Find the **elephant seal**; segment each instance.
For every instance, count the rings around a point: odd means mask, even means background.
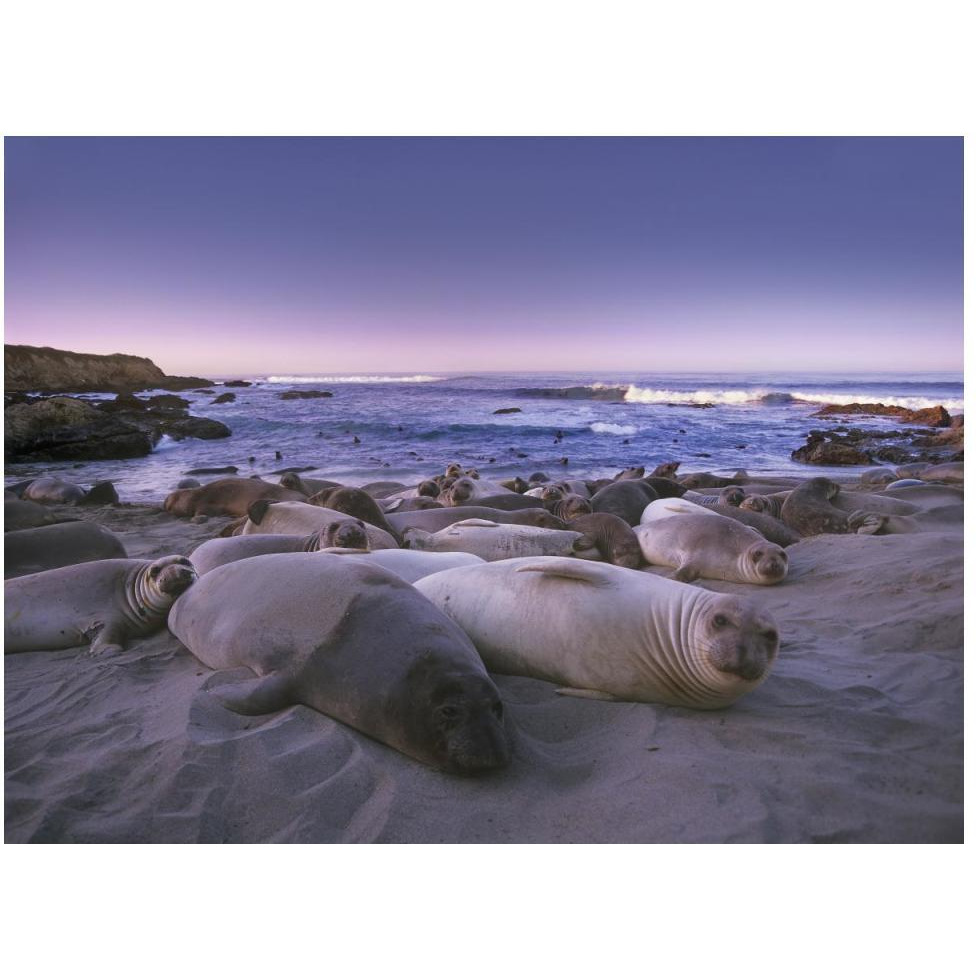
[[[692,490],[688,491],[681,497],[701,506],[713,508],[717,506],[739,507],[747,496],[740,486],[726,486],[716,495],[706,495]]]
[[[371,565],[376,565],[395,574],[410,584],[426,576],[449,569],[482,564],[486,561],[475,554],[464,552],[431,552],[408,549],[392,549],[371,551],[343,548],[326,548],[321,551],[325,554],[331,554],[357,558]]]
[[[747,494],[739,505],[741,509],[777,518],[781,516],[783,502],[791,492],[785,491],[769,495],[755,494]]]
[[[451,485],[442,491],[437,499],[448,506],[459,506],[468,504],[490,496],[510,496],[521,499],[521,495],[504,488],[501,484],[474,479],[467,476],[462,476],[455,479]]]
[[[54,476],[47,476],[33,480],[24,490],[21,495],[23,499],[45,504],[79,505],[87,493],[80,485],[74,484]]]
[[[788,556],[782,548],[770,543],[756,531],[731,519],[704,512],[693,514],[675,514],[671,517],[644,522],[635,530],[644,558],[650,565],[674,567],[673,579],[690,583],[699,578],[719,579],[731,582],[764,585],[775,585],[785,579],[788,569]]]
[[[496,495],[480,496],[474,501],[475,506],[486,507],[499,511],[506,511],[511,512],[529,509],[545,509],[541,499],[515,493],[509,493],[504,495]]]
[[[654,490],[658,498],[678,497],[682,497],[689,489],[674,480],[656,477],[646,477],[640,480]]]
[[[339,487],[321,491],[307,498],[310,504],[331,509],[351,516],[385,531],[397,539],[398,533],[389,522],[375,500],[361,489],[349,487]]]
[[[682,476],[679,480],[681,484],[690,489],[715,488],[721,488],[738,484],[740,479],[716,476],[708,472],[697,472]]]
[[[287,472],[279,478],[279,485],[289,490],[298,492],[308,497],[323,491],[335,488],[342,487],[339,483],[327,480],[307,478],[301,478],[296,472]]]
[[[415,528],[407,529],[403,534],[405,548],[437,552],[468,552],[479,556],[487,562],[530,555],[554,555],[599,560],[601,555],[593,539],[584,533],[570,530],[541,529],[529,526],[508,525],[479,519],[468,519],[434,533]]]
[[[58,517],[36,502],[11,498],[5,498],[4,530],[7,532],[67,522],[77,520]]]
[[[169,494],[164,501],[163,508],[175,516],[190,517],[198,515],[242,517],[247,515],[249,507],[258,500],[291,501],[306,501],[303,494],[253,478],[221,478],[196,489],[180,489]]]
[[[299,553],[263,555],[222,566],[207,574],[176,603],[169,616],[170,631],[203,663],[212,669],[248,668],[259,677],[212,692],[230,708],[244,714],[265,714],[297,704],[306,705],[428,765],[454,773],[476,773],[506,766],[511,753],[501,700],[469,637],[409,584],[390,572],[351,558],[322,554],[310,557]]]
[[[198,479],[191,477],[186,477],[177,482],[176,489],[184,489],[197,488],[201,487],[201,483]]]
[[[182,556],[170,555],[155,560],[109,559],[56,568],[5,582],[5,653],[63,649],[91,642],[90,654],[122,650],[129,639],[147,635],[163,627],[172,604],[196,579],[197,575],[188,559]]]
[[[644,477],[645,473],[645,466],[638,466],[627,469],[621,471],[613,477],[613,481],[623,480],[640,479]]]
[[[602,512],[616,515],[632,526],[639,524],[643,512],[647,505],[659,497],[655,489],[640,480],[626,480],[612,483],[601,489],[591,498],[592,512]]]
[[[333,546],[376,549],[385,548],[400,548],[397,540],[385,531],[348,515],[325,508],[310,505],[305,502],[271,502],[262,499],[252,504],[247,513],[247,518],[240,530],[240,535],[264,534],[307,536],[335,526]],[[368,545],[363,538],[364,532]]]
[[[379,499],[383,498],[395,492],[408,490],[409,486],[400,482],[390,481],[378,481],[376,482],[369,482],[359,487],[372,497]]]
[[[675,478],[676,473],[682,462],[671,461],[660,464],[651,472],[651,477],[671,480]]]
[[[381,508],[384,514],[395,512],[399,513],[443,508],[443,504],[428,496],[417,496],[413,498],[400,498],[388,503],[385,499],[381,499]]]
[[[85,521],[73,521],[5,533],[4,579],[13,578],[52,569],[96,560],[126,558],[127,554],[121,539],[109,530],[93,522]]]
[[[964,479],[964,462],[947,462],[926,467],[917,473],[918,478],[927,482],[932,481],[941,481],[954,484],[963,483]]]
[[[398,512],[390,513],[388,518],[399,533],[410,527],[418,528],[431,532],[435,532],[461,521],[469,519],[479,519],[513,525],[528,525],[540,528],[563,529],[569,528],[565,522],[542,507],[506,512],[481,506],[463,506],[459,507],[440,508],[432,511]]]
[[[418,581],[414,587],[465,629],[491,671],[529,676],[565,685],[561,693],[584,697],[660,703],[703,709],[723,708],[764,681],[778,653],[779,637],[775,623],[751,601],[719,594],[647,574],[605,564],[549,557],[511,560],[435,574]]]
[[[865,485],[884,485],[896,480],[898,476],[893,469],[884,467],[874,467],[860,474],[860,482]]]
[[[593,511],[590,501],[577,494],[569,494],[554,502],[546,505],[547,510],[558,518],[568,522],[581,516],[589,514]]]
[[[707,513],[722,516],[731,519],[759,532],[766,540],[782,548],[792,545],[800,541],[801,536],[777,518],[731,506],[722,505],[711,507],[701,507],[682,498],[661,499],[650,504],[642,516],[642,523],[679,514],[698,514]]]
[[[634,531],[623,519],[608,513],[592,513],[582,515],[572,520],[568,525],[572,530],[582,532],[594,540],[603,560],[617,566],[633,569],[637,569],[643,564],[643,557],[638,539]]]
[[[511,479],[507,479],[499,482],[500,485],[508,490],[521,494],[525,493],[531,487],[529,483],[520,477],[518,476]]]
[[[831,501],[840,493],[840,486],[826,477],[816,477],[792,490],[782,505],[782,519],[791,528],[804,537],[821,534],[877,534],[884,526],[886,516],[879,514],[860,511],[849,512],[836,507]]]
[[[331,522],[318,531],[306,536],[278,534],[252,534],[215,538],[203,543],[191,552],[189,558],[200,577],[218,566],[259,555],[275,553],[315,552],[336,547],[345,547],[361,552],[369,552],[369,542],[364,524],[352,519]]]

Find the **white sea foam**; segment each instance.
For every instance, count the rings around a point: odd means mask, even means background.
[[[169,435],[163,434],[160,439],[153,448],[154,453],[173,449],[179,446],[180,442]]]
[[[625,436],[637,434],[637,428],[633,426],[598,422],[590,425],[590,430],[596,433],[604,433]]]
[[[902,396],[893,396],[865,393],[846,393],[841,394],[821,393],[804,393],[794,394],[795,399],[811,403],[837,405],[852,403],[882,403],[888,406],[896,406],[916,410],[942,405],[947,411],[964,410],[964,400],[960,398],[935,399],[924,397]]]
[[[293,384],[326,383],[334,384],[347,383],[423,383],[439,381],[441,377],[424,374],[416,374],[408,376],[374,375],[324,375],[316,376],[294,375],[282,375],[268,376],[265,382],[277,384]]]
[[[711,403],[729,405],[742,405],[757,399],[768,391],[724,390],[711,390],[681,391],[662,389],[650,389],[630,384],[624,398],[627,402],[646,403]]]

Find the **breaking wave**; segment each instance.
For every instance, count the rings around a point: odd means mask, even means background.
[[[632,385],[627,388],[624,398],[628,402],[653,404],[680,403],[740,405],[756,401],[768,391],[726,390],[709,390],[683,391],[663,389],[650,389]]]
[[[637,428],[633,426],[598,422],[590,425],[589,429],[595,433],[601,433],[625,436],[633,435],[637,433]]]

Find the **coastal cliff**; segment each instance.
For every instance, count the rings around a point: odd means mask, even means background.
[[[79,393],[96,392],[129,392],[157,388],[176,390],[212,385],[212,381],[198,377],[169,377],[148,358],[122,354],[100,355],[24,345],[5,345],[5,392]]]

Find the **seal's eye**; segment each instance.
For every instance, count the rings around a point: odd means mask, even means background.
[[[724,614],[718,614],[713,618],[713,622],[716,627],[721,628],[726,626],[729,624],[729,620]]]

